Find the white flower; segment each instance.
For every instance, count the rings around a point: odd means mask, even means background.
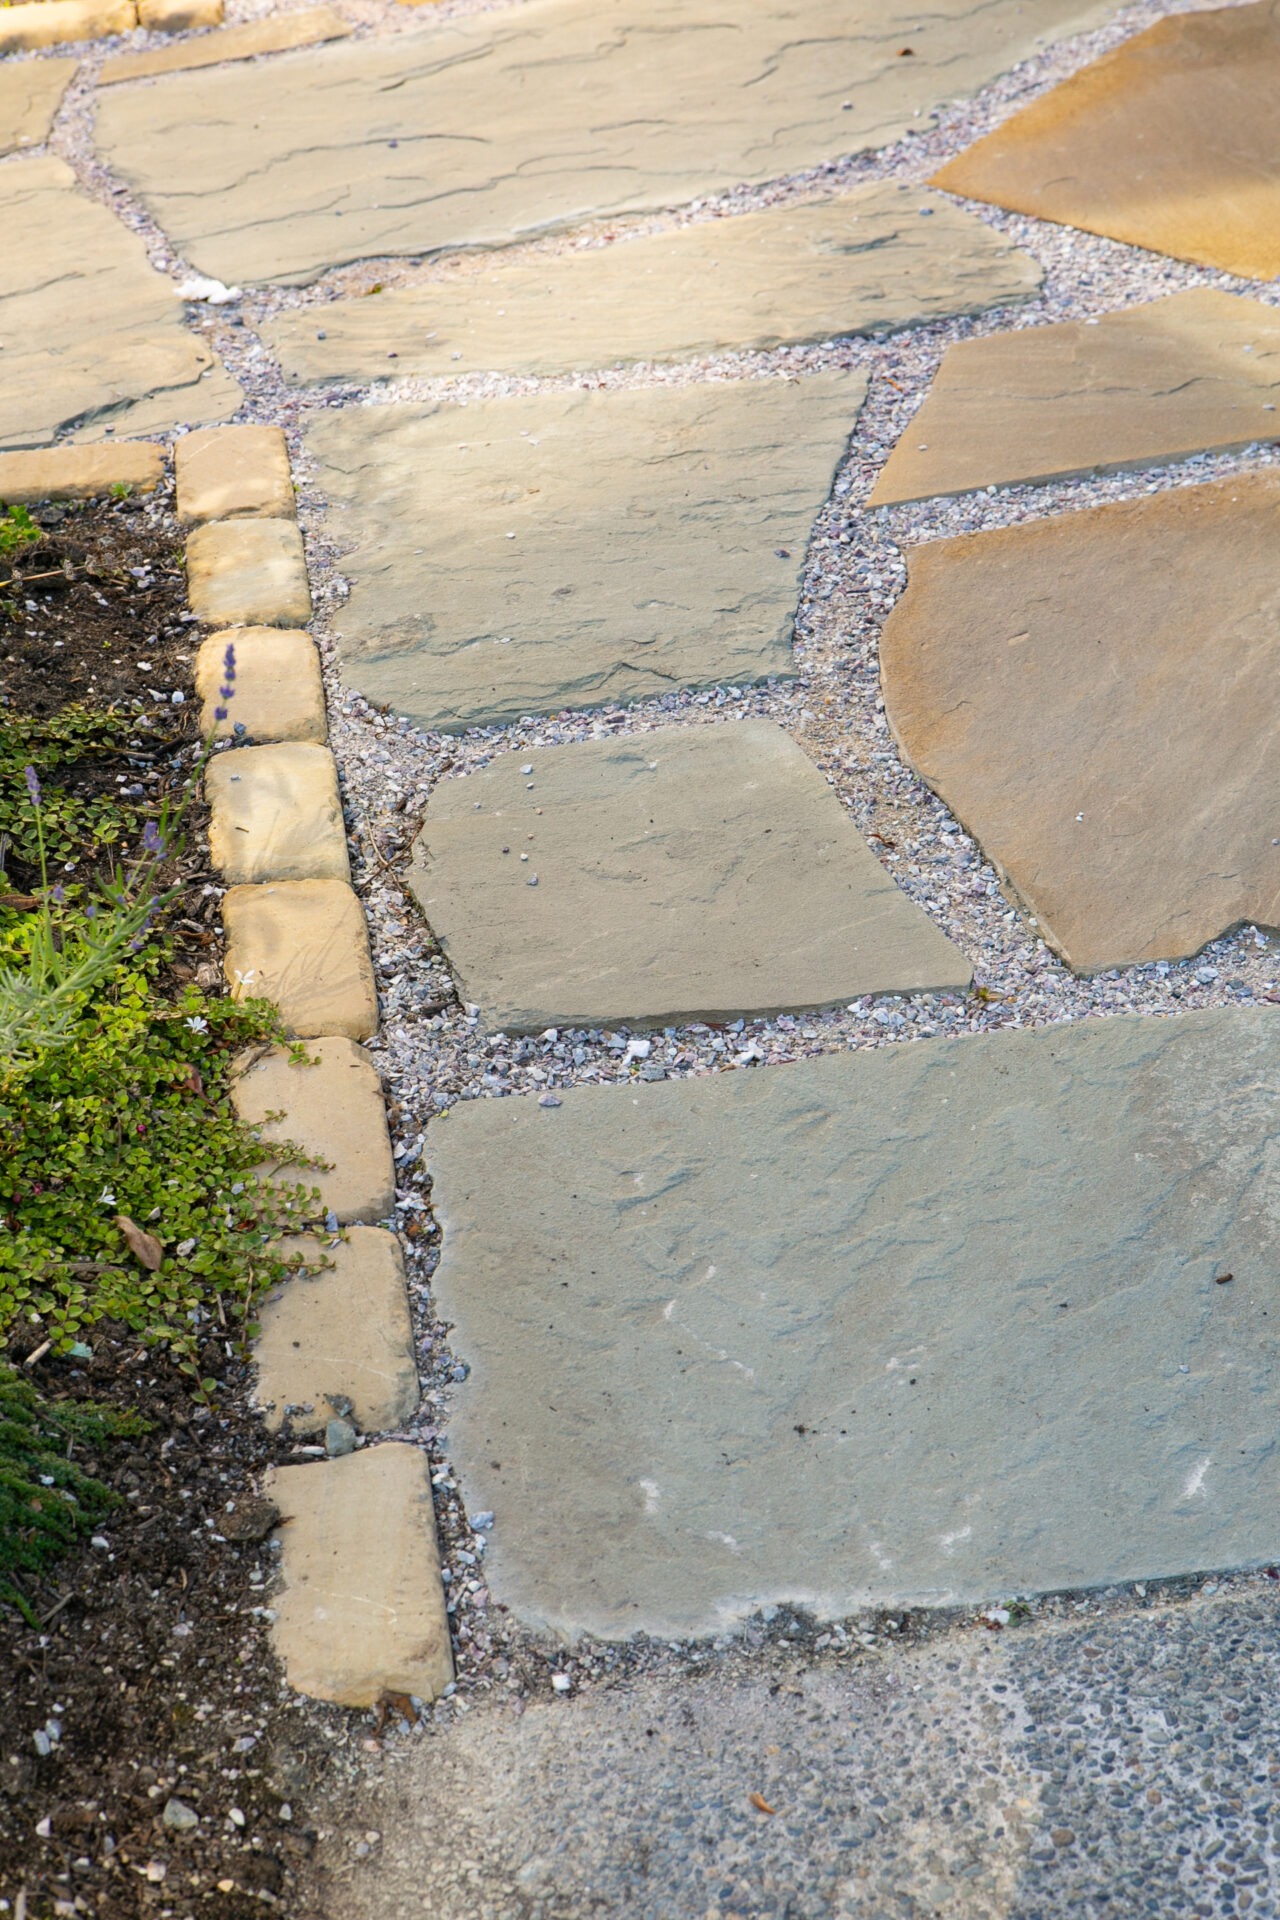
[[[105,1186],[99,1197],[99,1204],[114,1207],[116,1204],[116,1197],[113,1191]]]
[[[202,1016],[187,1016],[185,1023],[189,1030],[195,1033],[202,1033],[208,1030],[208,1021]]]

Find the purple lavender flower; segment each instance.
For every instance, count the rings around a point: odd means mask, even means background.
[[[54,904],[61,905],[65,904],[66,898],[66,892],[64,887],[60,884],[56,884],[51,891],[51,899]]]
[[[28,765],[23,772],[28,792],[33,805],[40,806],[41,794],[40,786],[34,766]]]
[[[234,681],[236,674],[236,660],[234,643],[229,642],[225,650],[224,659],[224,676],[228,682]]]
[[[142,839],[143,848],[148,853],[155,856],[163,856],[166,850],[166,843],[155,822],[148,820],[144,827]]]
[[[228,712],[226,706],[217,706],[214,711],[214,716],[215,722],[222,722],[226,720],[228,716]]]

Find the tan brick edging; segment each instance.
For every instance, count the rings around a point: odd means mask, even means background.
[[[19,0],[19,4],[0,8],[0,55],[101,39],[128,33],[139,26],[150,31],[171,33],[218,25],[223,17],[223,0]]]

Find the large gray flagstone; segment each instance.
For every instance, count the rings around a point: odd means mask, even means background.
[[[443,782],[432,795],[408,879],[463,989],[492,1027],[534,1031],[552,1025],[654,1024],[821,1006],[856,995],[967,986],[972,973],[964,956],[892,882],[802,748],[771,721],[657,730],[631,738],[504,754],[473,776]]]
[[[143,242],[103,206],[83,193],[63,160],[43,155],[6,162],[0,169],[0,251],[0,448],[40,446],[74,423],[98,439],[108,418],[123,437],[228,418],[244,396],[208,346],[182,327],[182,306],[172,285],[147,262]]]
[[[0,66],[0,155],[43,143],[47,138],[64,93],[78,65],[75,58],[52,57],[45,59],[11,60]]]
[[[102,154],[141,196],[180,251],[203,271],[231,281],[303,281],[353,259],[495,242],[595,215],[675,205],[739,182],[762,182],[897,139],[943,101],[980,87],[1030,54],[1044,36],[1074,32],[1109,11],[1094,0],[934,0],[928,9],[898,0],[756,0],[747,8],[719,0],[532,0],[408,35],[295,54],[255,67],[175,75],[149,88],[111,89],[98,108],[97,133]]]
[[[841,372],[797,380],[740,381],[628,390],[550,391],[454,406],[398,405],[318,413],[305,430],[331,504],[331,537],[356,542],[342,563],[355,584],[341,618],[339,641],[347,684],[427,726],[458,729],[544,711],[652,696],[682,685],[741,684],[794,672],[790,644],[806,545],[865,394],[863,375]]]
[[[706,1634],[761,1603],[791,1601],[834,1615],[865,1605],[935,1605],[1271,1562],[1280,1552],[1276,1480],[1280,1402],[1280,1163],[1274,1138],[1280,1014],[1243,1008],[930,1041],[665,1084],[567,1091],[556,1109],[524,1097],[464,1104],[429,1129],[428,1156],[444,1238],[434,1302],[470,1375],[453,1400],[449,1454],[469,1507],[495,1513],[484,1575],[493,1595],[525,1620],[570,1632]]]
[[[894,327],[1025,299],[1043,278],[1036,263],[984,223],[935,194],[878,183],[829,200],[700,222],[684,228],[549,256],[485,261],[459,276],[276,315],[263,329],[293,383],[445,376],[486,369],[544,374],[637,361],[691,359],[726,348],[763,349]]]

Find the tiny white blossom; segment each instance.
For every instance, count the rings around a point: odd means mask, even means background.
[[[99,1197],[99,1205],[116,1206],[116,1197],[113,1191],[105,1186]]]
[[[207,1031],[208,1023],[204,1016],[188,1016],[185,1021],[186,1026],[194,1033],[201,1033]]]

